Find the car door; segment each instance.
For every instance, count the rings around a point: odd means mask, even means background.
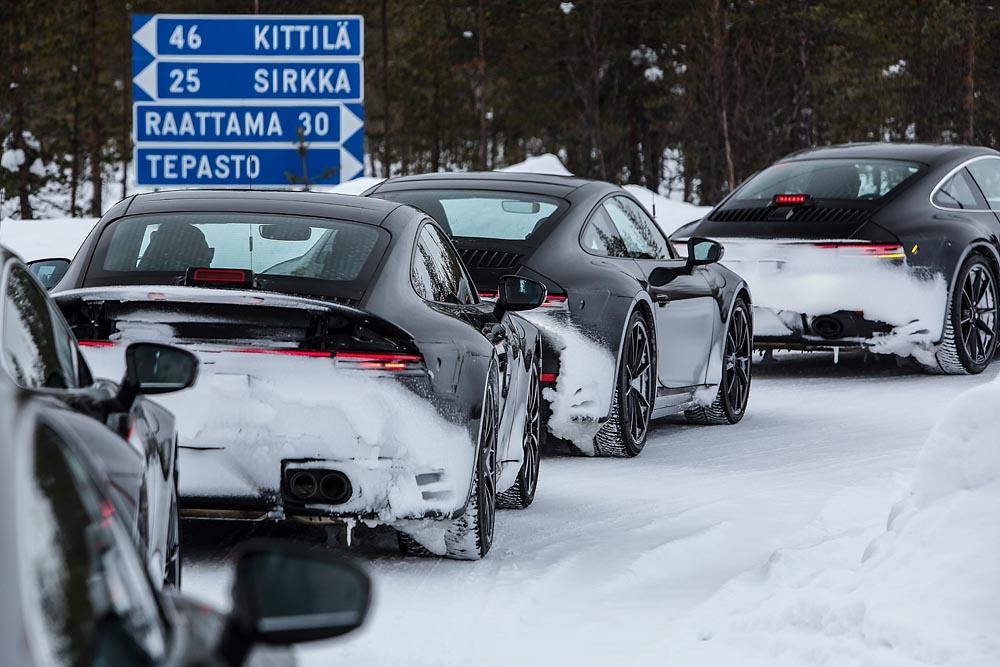
[[[653,301],[656,332],[659,384],[669,389],[688,387],[705,384],[711,348],[719,321],[718,306],[713,294],[714,290],[704,267],[696,267],[689,273],[681,273],[664,286],[655,287],[649,286],[649,277],[652,271],[666,261],[676,260],[662,231],[634,200],[622,194],[603,200],[601,207],[618,232],[639,270],[639,277]]]

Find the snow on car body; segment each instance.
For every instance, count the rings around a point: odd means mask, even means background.
[[[1000,267],[1000,153],[982,147],[883,143],[827,147],[794,154],[756,174],[704,217],[677,230],[671,237],[681,248],[691,236],[708,236],[726,243],[725,263],[745,277],[754,289],[756,345],[783,348],[826,348],[863,347],[876,352],[912,356],[934,373],[980,373],[993,357],[1000,323],[996,313]]]
[[[509,311],[527,308],[544,299],[544,287],[530,281],[512,280],[505,309],[480,301],[462,263],[445,236],[428,217],[412,208],[348,196],[284,192],[189,191],[135,196],[106,213],[53,293],[96,366],[119,364],[121,341],[166,339],[196,351],[204,366],[199,384],[169,401],[181,422],[180,490],[184,517],[390,523],[403,532],[402,544],[460,557],[477,558],[490,549],[496,503],[526,506],[533,498],[538,464],[530,401],[539,379],[540,351],[536,328]]]

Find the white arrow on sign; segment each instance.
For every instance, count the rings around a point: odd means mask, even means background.
[[[363,164],[356,159],[346,148],[341,147],[340,151],[341,155],[340,170],[340,182],[342,183],[352,179],[363,172]]]
[[[340,141],[345,141],[356,133],[364,124],[362,120],[356,115],[345,105],[341,105],[340,118]]]
[[[133,35],[133,39],[147,51],[154,56],[158,55],[156,48],[156,24],[158,19],[155,17],[148,21]]]
[[[133,79],[133,83],[153,99],[157,99],[157,72],[156,61],[154,60]]]

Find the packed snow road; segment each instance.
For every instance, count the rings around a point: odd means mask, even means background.
[[[865,360],[859,355],[844,355],[836,367],[828,354],[787,356],[774,363],[758,364],[747,418],[732,428],[655,423],[644,453],[636,461],[548,456],[543,462],[537,499],[527,512],[501,512],[494,551],[482,562],[403,559],[375,535],[353,553],[369,563],[375,583],[375,604],[367,627],[349,638],[300,650],[305,665],[517,665],[700,664],[723,655],[721,664],[771,664],[801,638],[769,631],[765,641],[741,643],[725,639],[738,603],[732,579],[744,586],[764,586],[786,554],[799,554],[795,572],[856,565],[866,544],[884,528],[891,508],[908,486],[916,453],[948,403],[963,390],[997,377],[1000,365],[977,377],[933,377],[898,367],[891,359]],[[246,532],[221,533],[213,528],[191,531],[186,540],[185,592],[224,604],[228,596],[232,551]],[[821,651],[805,650],[823,665],[845,648],[834,643]]]

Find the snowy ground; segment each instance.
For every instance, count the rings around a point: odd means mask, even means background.
[[[837,665],[1000,664],[1000,647],[970,630],[975,650],[997,649],[988,655],[954,653],[959,637],[931,630],[927,616],[891,607],[920,602],[907,598],[906,578],[900,589],[861,583],[882,597],[866,611],[866,600],[835,593],[868,576],[892,583],[893,571],[905,570],[912,549],[935,555],[933,539],[908,545],[888,571],[863,571],[862,559],[875,537],[882,552],[891,508],[911,489],[915,457],[949,402],[961,391],[996,378],[1000,364],[980,377],[932,377],[897,367],[892,360],[863,363],[859,356],[846,356],[834,367],[828,354],[789,357],[776,364],[757,365],[749,412],[743,423],[729,428],[656,424],[645,452],[636,460],[598,460],[551,456],[544,459],[536,504],[528,511],[499,514],[496,546],[485,561],[475,563],[403,559],[373,538],[352,553],[370,565],[377,597],[369,623],[358,635],[300,651],[305,664],[410,665]],[[231,552],[243,535],[234,532],[220,543],[218,530],[190,532],[183,588],[187,593],[225,605],[231,576]],[[941,601],[942,629],[967,612],[960,594]],[[953,568],[966,552],[975,524],[968,531],[953,530],[955,557],[936,561]],[[886,612],[887,604],[893,614],[867,639],[874,611]],[[980,625],[1000,634],[1000,619],[986,612]],[[974,564],[996,580],[998,567],[980,562]],[[936,581],[925,581],[919,595],[934,594]]]

